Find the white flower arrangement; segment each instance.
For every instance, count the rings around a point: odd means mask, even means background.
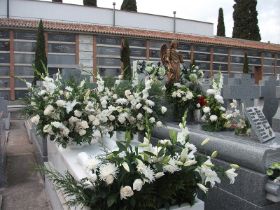
[[[176,132],[171,132],[170,140],[160,140],[156,146],[151,144],[149,139],[150,133],[147,133],[143,143],[131,148],[129,136],[124,142],[117,142],[118,150],[108,153],[104,156],[98,158],[89,156],[85,153],[78,154],[78,162],[87,169],[88,176],[81,180],[76,181],[69,173],[65,176],[61,175],[54,171],[46,170],[48,177],[56,182],[61,189],[68,192],[68,187],[80,189],[71,191],[71,204],[87,206],[93,209],[97,209],[101,208],[110,210],[117,209],[128,209],[143,210],[148,203],[149,209],[157,209],[161,208],[166,204],[180,196],[181,202],[193,202],[199,189],[205,193],[217,183],[221,183],[220,175],[225,175],[229,180],[232,185],[237,175],[236,171],[236,166],[225,171],[213,164],[210,157],[201,158],[196,158],[197,147],[189,142],[188,130],[186,126],[186,114],[183,121],[180,125],[181,130],[176,136]],[[86,191],[89,196],[81,198]],[[191,186],[193,193],[189,194]],[[59,182],[68,183],[63,185]],[[166,190],[167,184],[170,189]],[[90,199],[93,197],[97,198],[94,200]],[[185,199],[184,195],[188,196]]]

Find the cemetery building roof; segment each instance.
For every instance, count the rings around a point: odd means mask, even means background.
[[[147,38],[156,39],[174,39],[178,40],[204,44],[229,46],[231,47],[260,49],[263,50],[280,51],[280,45],[278,44],[267,43],[240,39],[212,36],[214,37],[189,34],[183,34],[158,31],[145,30],[141,29],[118,27],[97,25],[91,24],[85,24],[64,22],[52,21],[44,21],[44,26],[46,30],[53,31],[77,32],[86,33],[106,34],[111,35],[126,36]],[[38,25],[38,20],[17,19],[9,18],[0,18],[0,27],[5,28],[17,28],[32,29],[36,29]]]

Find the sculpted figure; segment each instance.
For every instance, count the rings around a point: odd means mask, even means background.
[[[166,44],[164,44],[161,48],[161,59],[164,66],[168,69],[167,74],[167,78],[168,78],[167,82],[168,84],[172,84],[180,81],[180,63],[183,63],[183,59],[182,55],[178,52],[177,51],[177,43],[174,39],[171,43],[169,50]]]

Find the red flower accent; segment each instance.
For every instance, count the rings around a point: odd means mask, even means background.
[[[198,102],[200,105],[202,107],[206,105],[207,105],[207,101],[205,97],[203,96],[198,96]]]

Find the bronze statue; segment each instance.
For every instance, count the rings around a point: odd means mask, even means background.
[[[183,59],[182,55],[178,52],[177,51],[177,41],[173,40],[171,43],[169,50],[166,44],[162,45],[161,50],[161,60],[164,66],[168,69],[167,74],[167,78],[168,78],[167,82],[168,84],[172,84],[180,81],[180,63],[183,63]]]

